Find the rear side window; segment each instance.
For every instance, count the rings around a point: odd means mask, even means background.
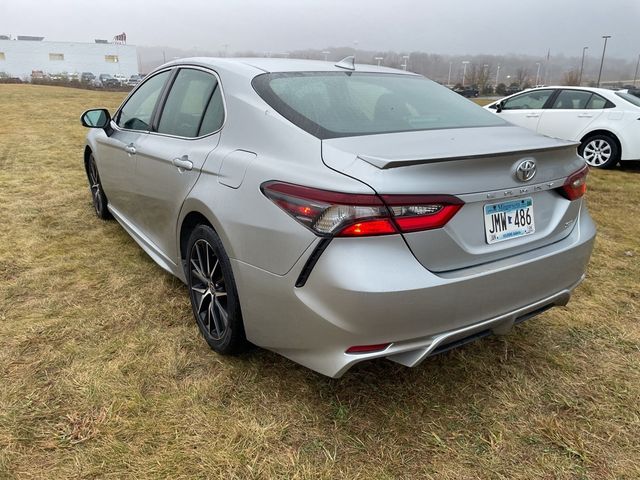
[[[251,81],[257,93],[273,108],[291,122],[311,134],[321,139],[351,136],[450,128],[463,128],[508,125],[503,120],[448,89],[420,76],[385,73],[343,72],[286,72],[259,75]]]
[[[217,130],[222,124],[223,113],[222,100],[217,79],[214,75],[200,70],[190,69],[181,69],[176,77],[163,109],[158,126],[157,132],[190,138],[194,138]]]
[[[614,104],[601,96],[596,94],[593,94],[586,107],[588,109],[597,109],[614,108],[615,106]]]
[[[591,92],[576,90],[562,90],[555,100],[552,107],[554,109],[586,109],[592,94]]]
[[[156,104],[163,87],[170,74],[168,70],[150,78],[136,90],[119,112],[116,122],[119,127],[133,130],[150,131],[151,118]],[[99,77],[103,78],[103,74]]]

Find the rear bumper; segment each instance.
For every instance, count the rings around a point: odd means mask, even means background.
[[[504,333],[519,320],[552,306],[567,304],[572,290],[581,282],[593,247],[595,227],[584,206],[571,234],[554,244],[515,256],[486,264],[437,275],[424,268],[411,253],[400,236],[373,237],[358,239],[334,239],[318,261],[304,286],[298,289],[294,286],[298,275],[312,251],[308,250],[287,275],[277,276],[237,261],[233,261],[248,339],[328,376],[338,377],[355,364],[372,358],[385,357],[407,366],[414,366],[446,344],[489,332]],[[392,343],[386,350],[367,354],[349,355],[344,351],[352,345],[367,345]]]

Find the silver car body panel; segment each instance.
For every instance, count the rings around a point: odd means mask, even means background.
[[[111,212],[145,251],[163,268],[185,281],[182,263],[183,224],[195,215],[206,220],[216,230],[231,260],[248,340],[329,376],[341,376],[351,365],[371,358],[386,357],[406,365],[416,365],[442,344],[486,328],[502,333],[519,317],[546,306],[565,304],[571,291],[582,280],[596,231],[582,200],[568,201],[554,191],[583,164],[573,144],[538,136],[514,126],[437,130],[321,140],[305,132],[280,115],[255,92],[250,80],[264,72],[342,71],[329,62],[274,59],[215,59],[197,58],[168,63],[160,69],[196,67],[213,72],[222,84],[226,111],[224,127],[213,134],[194,140],[152,133],[117,130],[116,139],[101,130],[90,130],[86,146],[94,152]],[[303,287],[296,287],[296,281],[321,240],[265,197],[259,189],[264,182],[274,180],[341,192],[371,194],[453,194],[466,204],[445,228],[402,235],[333,239],[318,260]],[[483,242],[478,224],[483,203],[513,197],[535,194],[536,235],[490,246]],[[512,165],[526,157],[535,157],[539,173],[527,184],[516,181]],[[351,346],[391,342],[383,352],[352,355],[344,353]],[[357,65],[356,71],[414,75],[392,69]],[[181,171],[171,161],[186,155],[194,163],[191,171]],[[132,142],[138,152],[132,156],[123,149]]]

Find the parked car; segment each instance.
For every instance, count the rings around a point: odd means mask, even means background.
[[[507,96],[508,95],[512,95],[516,93],[522,92],[524,89],[519,86],[514,85],[510,85],[512,86],[507,87],[505,92]]]
[[[127,78],[124,74],[118,73],[114,74],[112,77],[118,81],[120,86],[126,85],[128,79]]]
[[[461,87],[463,88],[459,88],[453,89],[453,91],[467,98],[474,98],[479,96],[479,91],[477,88],[473,87]]]
[[[118,88],[121,86],[120,81],[109,74],[100,74],[96,83],[96,86],[103,88]]]
[[[90,83],[94,82],[95,78],[96,78],[94,74],[91,72],[82,72],[80,79],[82,83]]]
[[[596,88],[563,86],[531,89],[523,93],[504,98],[484,107],[512,123],[525,127],[542,134],[566,140],[579,142],[578,152],[591,167],[610,168],[615,166],[620,160],[640,160],[640,127],[637,122],[640,115],[640,99],[628,93]]]
[[[139,75],[133,75],[126,81],[126,85],[132,87],[136,86],[142,79],[143,78]]]
[[[541,136],[509,123],[422,76],[389,68],[353,64],[352,57],[339,63],[286,59],[198,59],[171,62],[154,71],[134,89],[112,116],[106,109],[88,110],[80,119],[89,130],[83,158],[96,214],[104,220],[112,215],[158,264],[187,284],[195,320],[209,347],[222,354],[238,353],[250,342],[278,353],[326,375],[338,377],[357,362],[382,357],[413,367],[427,357],[491,333],[506,333],[512,326],[554,306],[567,304],[573,289],[582,281],[596,232],[583,200],[588,169],[573,143]]]

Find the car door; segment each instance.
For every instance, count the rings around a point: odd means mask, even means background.
[[[538,127],[538,123],[543,112],[543,109],[556,90],[550,89],[539,89],[525,92],[505,100],[503,104],[502,109],[498,114],[506,120],[514,124],[536,131]]]
[[[116,113],[112,122],[112,134],[101,136],[97,139],[97,150],[96,157],[103,187],[109,201],[110,208],[115,210],[116,215],[131,221],[135,211],[135,202],[137,149],[147,135],[150,128],[151,120],[162,91],[171,73],[167,70],[152,76],[133,93]]]
[[[573,89],[562,89],[555,98],[550,108],[546,109],[538,125],[538,133],[566,140],[580,140],[582,132],[603,113],[608,104],[607,100],[599,95],[589,91]]]
[[[154,122],[154,129],[137,153],[136,221],[150,241],[165,255],[175,261],[177,251],[176,238],[176,224],[183,201],[197,180],[207,156],[217,147],[224,118],[224,104],[219,80],[215,73],[204,69],[185,67],[179,69]]]

